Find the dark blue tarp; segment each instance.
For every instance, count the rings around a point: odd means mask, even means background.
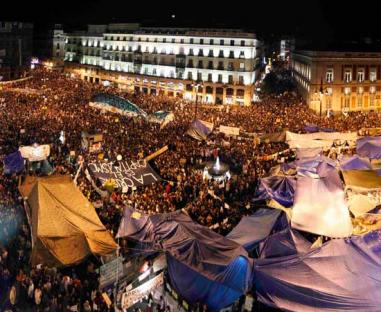
[[[213,131],[213,128],[207,123],[201,120],[195,120],[191,125],[187,132],[187,134],[194,138],[198,140],[206,140],[207,136]]]
[[[372,168],[371,164],[369,160],[370,159],[360,157],[357,155],[353,155],[355,156],[348,157],[344,157],[340,162],[340,168],[343,170],[371,170]]]
[[[282,176],[273,176],[269,177],[260,179],[259,185],[254,197],[253,201],[272,199],[276,201],[280,204],[285,207],[289,207],[293,205],[295,188],[296,185],[295,178]]]
[[[335,170],[336,165],[333,160],[324,156],[318,155],[314,157],[308,157],[292,162],[291,165],[295,165],[299,175],[311,177],[325,177],[333,170]]]
[[[287,256],[294,255],[300,253],[305,253],[309,251],[311,247],[311,243],[307,240],[297,231],[288,227],[280,231],[275,233],[270,236],[261,244],[260,253],[260,258],[270,258]]]
[[[257,244],[267,238],[274,228],[279,219],[279,224],[281,221],[281,215],[286,218],[285,214],[281,210],[268,208],[262,208],[258,210],[251,216],[244,216],[238,224],[226,237],[245,247],[246,250],[251,251],[255,248]]]
[[[182,211],[168,214],[161,214],[150,216],[142,215],[126,207],[120,226],[117,237],[126,237],[131,240],[144,244],[147,251],[164,251],[167,256],[168,270],[171,282],[177,292],[188,301],[193,303],[200,302],[206,303],[211,310],[216,311],[231,304],[248,290],[251,286],[252,268],[252,263],[243,247],[236,243],[216,233],[211,230],[192,221],[190,217]]]
[[[381,232],[377,231],[361,236],[354,236],[344,239],[335,239],[326,243],[321,247],[307,253],[268,259],[257,259],[254,268],[254,279],[258,300],[267,305],[287,311],[301,311],[305,312],[314,311],[362,311],[379,312],[381,305]]]
[[[306,124],[304,128],[304,129],[307,133],[324,132],[333,132],[337,131],[335,129],[327,128],[323,128],[318,126],[314,124]]]
[[[7,174],[19,173],[23,171],[24,169],[24,160],[21,155],[20,151],[16,151],[16,152],[10,154],[5,157],[4,162],[4,173]]]
[[[357,154],[363,157],[367,157],[373,159],[380,159],[381,157],[381,137],[364,137],[357,140],[357,147],[356,145]]]

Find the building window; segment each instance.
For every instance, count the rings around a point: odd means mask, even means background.
[[[245,57],[244,52],[245,51],[240,51],[239,58],[244,58]]]
[[[213,66],[213,61],[209,61],[208,64],[208,69],[214,69]]]
[[[228,70],[230,71],[234,71],[234,67],[232,62],[229,62],[228,65]]]
[[[175,43],[175,38],[172,38],[172,43]]]
[[[357,74],[357,79],[359,82],[363,82],[365,77],[365,74],[364,69],[360,69]]]
[[[351,69],[345,69],[344,76],[344,81],[347,82],[347,83],[352,81],[352,73]]]
[[[203,68],[203,62],[204,61],[200,60],[198,62],[198,68]]]
[[[233,75],[229,75],[228,78],[228,82],[229,84],[233,84]]]
[[[163,38],[163,43],[166,43],[166,38]]]
[[[234,40],[230,40],[230,45],[233,46],[234,46]]]
[[[199,49],[198,57],[199,56],[204,56],[203,53],[203,49]]]
[[[210,39],[210,45],[213,45],[214,43],[214,39]]]
[[[190,49],[189,51],[189,55],[192,56],[194,55],[193,50],[194,49]]]
[[[369,79],[372,83],[373,82],[377,80],[377,72],[375,68],[371,68],[370,71],[369,75]]]
[[[375,105],[375,95],[373,92],[371,95],[370,93],[369,102],[370,107],[374,107]]]
[[[224,57],[223,50],[220,50],[219,53],[218,57],[223,58]]]
[[[224,70],[223,62],[221,61],[219,61],[218,64],[218,68],[216,69],[220,70]]]
[[[344,108],[348,108],[349,110],[350,104],[350,97],[348,96],[347,95],[344,99]]]
[[[222,83],[222,74],[218,74],[218,83]]]
[[[198,72],[197,75],[197,79],[198,81],[202,81],[202,73]]]
[[[180,43],[183,44],[184,43],[184,39],[180,39]]]
[[[243,76],[239,76],[239,84],[242,85],[244,84],[244,77]]]
[[[326,75],[326,82],[328,83],[332,83],[334,80],[334,72],[332,68],[328,69],[327,68]]]
[[[213,57],[213,50],[210,49],[208,55],[208,57]]]
[[[360,109],[363,105],[363,99],[362,95],[359,95],[357,101],[357,102],[358,105],[357,105]]]
[[[376,87],[375,86],[371,86],[370,88],[370,92],[371,94],[375,94],[376,90]]]
[[[157,74],[157,70],[154,68],[152,72],[152,73],[155,77]]]
[[[345,87],[344,92],[345,95],[350,95],[351,91],[351,88],[349,87]]]
[[[221,39],[220,41],[220,45],[224,45],[224,40]]]
[[[208,74],[208,82],[212,82],[212,74]]]
[[[243,40],[241,40],[241,46],[245,46],[245,41]]]
[[[192,74],[192,72],[188,72],[188,80],[192,80],[193,79]]]
[[[200,44],[203,44],[204,43],[204,39],[200,39]]]
[[[243,70],[244,70],[245,66],[245,64],[244,63],[240,63],[240,69]]]
[[[194,39],[192,38],[190,38],[190,44],[193,44],[194,43]]]

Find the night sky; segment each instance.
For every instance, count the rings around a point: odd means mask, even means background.
[[[47,3],[40,1],[30,1],[21,6],[19,1],[10,1],[0,9],[0,19],[31,21],[35,23],[37,28],[56,23],[64,23],[67,30],[78,28],[88,23],[131,22],[141,22],[147,26],[174,26],[227,27],[252,29],[265,38],[284,34],[288,34],[320,40],[357,39],[363,37],[381,37],[381,21],[375,1],[363,0],[357,4],[346,1],[325,0],[255,1],[237,1],[229,0],[211,1],[207,0],[183,1],[157,1],[153,4],[149,1],[135,0],[114,1],[110,0],[68,0],[60,1],[54,0]],[[170,18],[173,13],[175,18]]]

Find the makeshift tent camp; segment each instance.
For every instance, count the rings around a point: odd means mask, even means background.
[[[270,236],[261,244],[260,251],[260,258],[270,258],[288,256],[296,254],[305,253],[309,252],[311,247],[311,243],[307,240],[297,231],[288,227],[280,231],[275,233]]]
[[[323,151],[324,150],[320,147],[316,147],[318,148],[297,148],[296,151],[296,155],[297,159],[300,159],[312,157],[316,157],[322,155]]]
[[[260,179],[259,185],[254,197],[253,201],[273,199],[283,206],[288,207],[292,206],[294,202],[294,195],[296,183],[295,178],[291,177],[281,176],[273,176],[269,177]]]
[[[190,136],[197,140],[201,141],[206,140],[207,136],[213,131],[213,127],[214,127],[213,123],[208,122],[201,120],[195,120],[187,131],[186,133]]]
[[[20,192],[24,198],[27,198],[28,207],[26,210],[32,230],[32,240],[33,244],[32,255],[32,264],[36,265],[40,263],[57,266],[74,264],[82,260],[91,253],[99,255],[105,255],[111,253],[118,247],[110,234],[103,225],[99,219],[94,208],[73,183],[69,176],[52,176],[43,178],[33,177],[27,177],[26,181],[19,187]]]
[[[246,250],[251,251],[255,248],[257,244],[267,238],[274,228],[282,229],[286,227],[288,223],[287,218],[281,210],[262,208],[250,216],[244,216],[239,223],[226,237],[245,247]]]
[[[317,179],[308,177],[302,177],[298,178],[297,183],[291,224],[293,228],[312,233],[336,238],[349,236],[352,232],[352,226],[349,212],[344,199],[344,193],[342,183],[338,174],[335,170],[331,170],[324,178]]]
[[[369,159],[360,157],[357,155],[353,155],[355,156],[347,157],[343,157],[340,162],[340,166],[341,170],[368,170],[372,169],[371,163],[370,163]]]
[[[357,154],[363,157],[367,157],[373,159],[377,159],[381,158],[381,137],[364,137],[357,140],[357,147],[356,145]]]
[[[254,267],[254,281],[258,300],[267,305],[287,311],[301,311],[306,312],[329,311],[366,311],[373,312],[380,311],[381,301],[381,294],[380,290],[381,284],[381,232],[372,232],[364,236],[355,236],[348,239],[337,239],[329,241],[321,247],[305,254],[257,260]]]
[[[188,215],[181,211],[176,213],[148,216],[135,212],[131,208],[126,208],[120,226],[117,237],[126,237],[131,240],[139,242],[144,246],[146,251],[164,251],[167,256],[168,271],[172,285],[178,293],[192,303],[203,302],[214,311],[218,311],[222,308],[231,304],[248,290],[250,285],[251,267],[252,263],[243,247],[203,226],[194,223]]]

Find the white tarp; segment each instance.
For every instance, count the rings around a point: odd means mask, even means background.
[[[289,144],[290,148],[319,148],[317,147],[326,148],[330,148],[334,142],[338,142],[342,143],[347,142],[351,145],[355,145],[357,140],[358,136],[356,132],[343,133],[339,132],[331,132],[333,133],[326,132],[322,132],[303,134],[299,134],[287,131],[286,132],[286,142]]]
[[[233,135],[238,136],[240,131],[240,128],[236,127],[232,127],[220,125],[219,130],[219,132],[223,133],[227,135]]]
[[[20,151],[22,157],[27,159],[30,161],[41,161],[46,159],[50,154],[50,146],[48,145],[37,145],[35,146],[23,146],[19,147],[19,151]]]
[[[337,171],[331,170],[325,178],[316,179],[309,177],[300,177],[297,181],[293,211],[291,222],[292,227],[296,229],[316,234],[335,238],[346,237],[352,235],[352,225],[347,205],[345,203],[343,187]]]

